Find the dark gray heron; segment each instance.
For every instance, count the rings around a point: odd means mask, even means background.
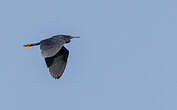
[[[49,71],[52,77],[56,79],[59,79],[62,75],[65,69],[69,52],[64,46],[65,43],[69,43],[72,38],[79,38],[81,37],[76,37],[68,35],[55,35],[57,36],[52,36],[52,37],[41,41],[37,43],[28,44],[24,45],[24,47],[28,47],[40,45],[41,53],[42,55],[45,59],[46,64],[49,69]]]

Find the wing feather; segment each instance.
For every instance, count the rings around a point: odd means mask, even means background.
[[[55,56],[57,53],[63,46],[65,42],[63,39],[59,39],[56,43],[56,40],[51,38],[50,39],[42,40],[40,43],[40,47],[42,56],[45,58]]]
[[[47,66],[49,69],[51,76],[56,79],[59,79],[62,75],[65,69],[67,63],[67,59],[69,54],[69,51],[63,46],[58,52],[55,56],[51,57],[45,58],[45,63],[46,61]]]

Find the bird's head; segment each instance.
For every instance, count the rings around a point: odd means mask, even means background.
[[[60,39],[64,39],[66,43],[68,43],[72,40],[70,39],[77,38],[81,38],[77,36],[64,35],[57,35],[53,37],[56,37],[54,38]]]

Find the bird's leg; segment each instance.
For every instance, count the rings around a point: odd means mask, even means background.
[[[24,47],[29,47],[33,46],[40,45],[40,43],[33,43],[31,44],[25,44]]]

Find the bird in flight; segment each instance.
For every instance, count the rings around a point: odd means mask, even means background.
[[[57,35],[55,36],[50,37],[52,38],[45,39],[37,43],[28,44],[24,45],[24,47],[28,47],[40,45],[40,47],[41,53],[45,60],[46,64],[49,69],[49,71],[52,77],[56,79],[59,79],[62,75],[65,69],[69,52],[64,46],[64,44],[68,43],[70,42],[72,38],[79,38],[81,37],[76,37],[68,35]]]

